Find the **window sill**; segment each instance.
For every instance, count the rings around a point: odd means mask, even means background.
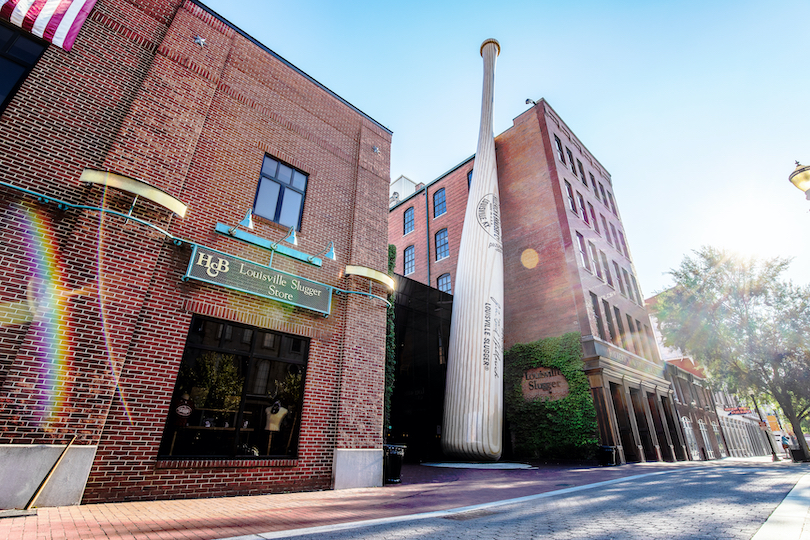
[[[176,459],[158,458],[155,469],[207,469],[230,468],[251,468],[294,467],[298,467],[298,458],[292,458],[283,459],[276,458],[262,458],[246,459],[242,458],[224,459],[192,459],[188,458],[180,459]]]

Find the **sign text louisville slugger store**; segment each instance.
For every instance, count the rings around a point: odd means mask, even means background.
[[[0,508],[26,507],[57,461],[34,506],[142,499],[197,497],[381,485],[386,296],[393,282],[386,276],[386,210],[391,132],[197,1],[86,0],[73,2],[77,18],[68,40],[44,40],[20,14],[0,19],[0,142],[0,472]]]

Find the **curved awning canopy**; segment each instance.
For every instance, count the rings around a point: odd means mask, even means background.
[[[119,174],[101,170],[91,169],[86,169],[81,174],[80,181],[108,186],[117,189],[128,192],[152,201],[171,211],[180,217],[184,217],[188,206],[181,201],[161,189],[139,180]]]

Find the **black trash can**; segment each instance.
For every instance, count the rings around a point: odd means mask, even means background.
[[[401,482],[401,472],[406,446],[404,445],[386,444],[384,447],[384,483],[389,484],[397,484]]]
[[[805,461],[804,453],[803,449],[799,448],[790,448],[790,452],[791,456],[793,462],[797,463]]]
[[[616,448],[613,446],[600,446],[597,450],[597,456],[598,462],[600,466],[616,466]]]

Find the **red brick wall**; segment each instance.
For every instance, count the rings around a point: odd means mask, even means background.
[[[3,189],[0,254],[1,301],[20,307],[15,324],[0,325],[4,379],[0,379],[0,443],[64,442],[75,431],[81,435],[78,444],[99,444],[85,494],[85,502],[254,493],[330,486],[334,447],[379,448],[382,442],[382,403],[385,321],[385,303],[362,295],[334,295],[330,317],[197,282],[181,282],[191,250],[168,242],[148,228],[95,212],[60,211],[27,198],[23,210],[20,193]],[[126,212],[132,196],[112,194],[102,201],[100,187],[80,187],[78,177],[84,167],[103,167],[157,185],[190,205],[185,219],[172,218],[149,202],[139,203],[135,215],[164,227],[177,236],[258,262],[269,263],[270,252],[214,233],[216,222],[235,224],[252,205],[263,156],[268,153],[310,174],[297,250],[315,255],[333,241],[338,258],[318,268],[276,255],[273,267],[348,290],[369,292],[367,280],[343,275],[347,263],[386,271],[386,212],[391,134],[194,4],[100,0],[70,54],[51,46],[0,119],[0,130],[9,135],[0,139],[0,179],[82,204],[104,205]],[[311,337],[298,460],[158,462],[157,453],[189,324],[193,312]],[[54,323],[70,345],[62,370],[53,370],[42,344],[49,327],[26,316],[25,299],[38,236],[52,235],[62,289],[89,289],[69,299],[64,321],[52,311],[43,318]],[[258,217],[254,234],[273,240],[282,238],[284,229]],[[56,408],[44,388],[49,384],[63,392]],[[42,225],[29,226],[31,212],[44,215]],[[207,39],[202,49],[192,41],[196,34]],[[28,231],[26,243],[17,242],[21,230]],[[384,297],[385,291],[375,284],[371,292]]]
[[[625,313],[651,327],[645,309],[621,293],[615,277],[613,287],[582,266],[575,239],[577,232],[607,255],[612,274],[614,260],[623,268],[635,274],[632,263],[615,245],[608,244],[599,221],[600,233],[569,209],[565,181],[596,209],[597,220],[602,215],[619,230],[623,232],[620,218],[611,212],[592,191],[589,172],[612,194],[611,178],[544,100],[515,119],[512,127],[495,137],[503,229],[505,294],[504,344],[507,349],[515,344],[574,331],[585,335],[599,336],[590,297],[591,291],[598,296],[601,316],[606,324],[601,302],[603,298],[621,309],[624,327],[628,332]],[[473,163],[471,159],[428,185],[430,244],[426,249],[424,194],[418,193],[389,212],[389,242],[397,246],[397,273],[403,273],[402,251],[409,245],[416,245],[416,271],[407,277],[428,284],[426,250],[430,253],[430,285],[436,288],[438,276],[449,271],[455,283],[455,270],[467,196],[466,175]],[[576,175],[558,159],[554,139],[555,134],[582,164],[587,176],[588,187],[581,182],[579,167]],[[450,242],[450,257],[437,263],[435,259],[434,234],[443,227],[448,227]],[[442,188],[446,188],[448,213],[436,219],[432,217],[432,194]],[[415,231],[407,236],[402,234],[403,212],[411,206],[415,209]]]

